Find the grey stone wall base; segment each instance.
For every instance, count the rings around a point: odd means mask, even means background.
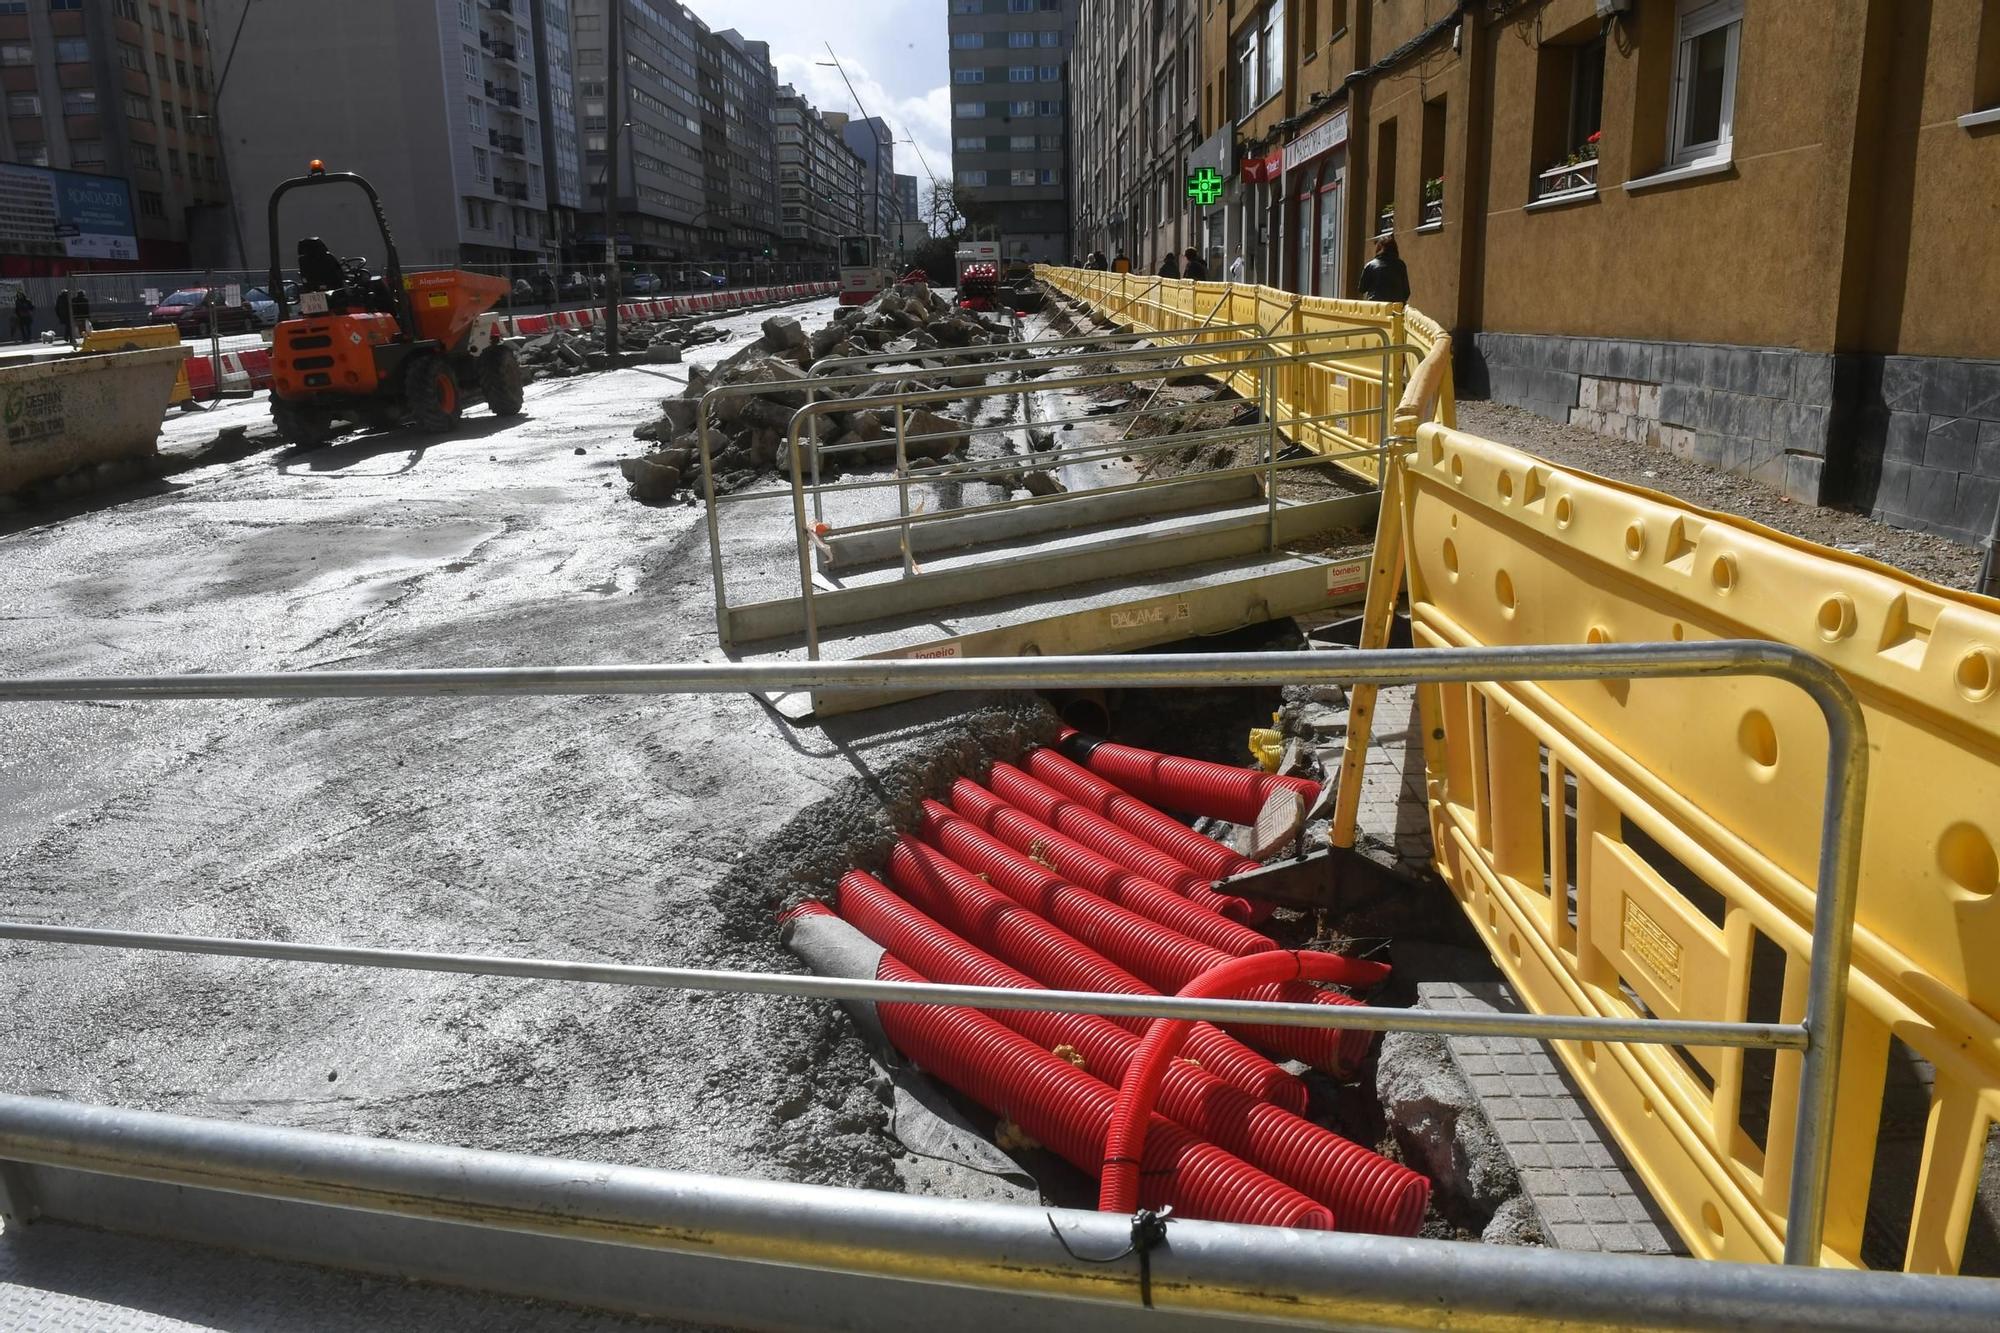
[[[1945,358],[1816,353],[1776,348],[1482,332],[1461,336],[1457,381],[1466,395],[1489,398],[1762,482],[1797,501],[1851,506],[1892,524],[1976,544],[1985,538],[2000,500],[2000,362]]]

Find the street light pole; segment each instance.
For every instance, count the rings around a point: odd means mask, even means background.
[[[604,211],[606,287],[604,312],[605,350],[608,361],[615,365],[618,352],[618,308],[620,281],[617,250],[618,134],[624,118],[622,102],[622,56],[623,0],[611,0],[609,7],[611,11],[606,56],[606,165]]]

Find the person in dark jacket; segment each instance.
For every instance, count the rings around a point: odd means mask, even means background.
[[[32,337],[35,306],[24,288],[17,290],[14,306],[14,313],[17,341],[24,343],[31,341]]]
[[[1195,247],[1189,247],[1183,252],[1182,277],[1194,281],[1202,281],[1207,279],[1207,265]]]
[[[1156,271],[1156,275],[1164,278],[1177,279],[1181,276],[1178,259],[1174,252],[1168,251],[1160,263]]]
[[[1400,257],[1396,241],[1391,237],[1376,242],[1374,257],[1362,270],[1359,281],[1359,293],[1362,299],[1394,303],[1407,303],[1410,296],[1410,286],[1406,267]]]
[[[62,289],[57,296],[54,308],[55,317],[58,329],[65,340],[73,344],[75,340],[72,331],[72,304],[71,295],[68,289]]]
[[[89,334],[91,308],[87,293],[80,289],[73,296],[71,304],[71,317],[76,336]]]
[[[1111,262],[1111,271],[1118,274],[1127,274],[1131,272],[1133,267],[1132,262],[1121,248]]]

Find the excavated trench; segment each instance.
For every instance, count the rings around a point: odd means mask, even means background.
[[[789,935],[800,950],[798,914],[843,914],[842,878],[848,876],[848,903],[942,906],[911,892],[912,848],[932,857],[940,827],[995,798],[966,784],[1001,790],[994,766],[1023,771],[1066,730],[1057,709],[1079,717],[1078,699],[1008,695],[954,713],[937,732],[869,767],[766,839],[717,887],[717,905],[756,962],[805,967],[776,944]],[[1096,1207],[1098,1181],[991,1107],[898,1053],[881,1015],[826,1007],[818,1068],[798,1110],[839,1128],[850,1169],[864,1155],[874,1165],[859,1178],[872,1186],[956,1197]],[[1428,1203],[1408,1231],[1434,1237],[1544,1244],[1506,1154],[1441,1041],[1393,1036],[1369,1043],[1355,1067],[1334,1074],[1276,1053],[1307,1121],[1400,1167],[1406,1165],[1428,1181]],[[1441,885],[1398,885],[1356,893],[1336,910],[1301,912],[1280,908],[1256,926],[1281,948],[1331,951],[1390,964],[1390,978],[1367,1002],[1411,1005],[1427,950],[1477,948]],[[1249,728],[1333,706],[1337,689],[1162,691],[1089,697],[1081,716],[1097,722],[1107,740],[1242,768]],[[1303,636],[1287,622],[1155,651],[1246,651],[1302,647]],[[1015,843],[1017,870],[1075,880],[1053,842]],[[880,950],[850,931],[831,966],[876,976]],[[992,895],[989,885],[1007,883],[1008,867],[990,863],[962,893]],[[1191,826],[1226,843],[1238,829],[1215,818]],[[866,725],[864,716],[828,724],[835,744]],[[816,1148],[794,1140],[793,1152],[810,1156]]]

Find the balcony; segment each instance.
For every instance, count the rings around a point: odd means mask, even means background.
[[[522,136],[506,135],[495,129],[488,129],[488,143],[490,147],[517,156],[525,154],[525,142]]]
[[[515,9],[513,0],[483,0],[483,7],[495,13],[513,14]]]
[[[491,34],[483,32],[479,35],[481,48],[489,55],[505,61],[517,61],[519,57],[516,45],[512,42],[494,38]]]
[[[1535,184],[1535,197],[1537,202],[1572,197],[1584,197],[1596,193],[1598,181],[1598,162],[1593,150],[1589,157],[1573,156],[1568,160],[1538,173]]]
[[[499,179],[495,179],[493,186],[496,193],[502,197],[519,201],[525,201],[529,194],[526,182]]]

